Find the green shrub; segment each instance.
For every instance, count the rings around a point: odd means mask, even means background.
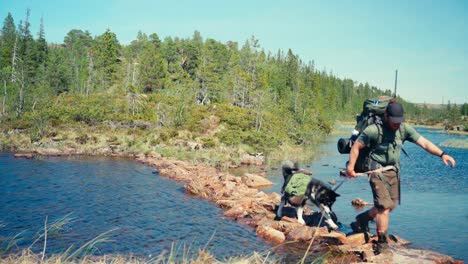
[[[212,148],[216,146],[217,145],[214,139],[212,138],[203,138],[202,141],[203,143],[203,147],[206,148]]]

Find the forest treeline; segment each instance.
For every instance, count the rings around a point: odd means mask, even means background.
[[[242,44],[232,41],[224,43],[209,38],[205,39],[196,30],[191,38],[167,37],[162,40],[156,33],[149,34],[138,32],[135,39],[128,45],[119,44],[117,36],[109,29],[100,35],[94,37],[86,30],[72,28],[64,38],[63,43],[48,43],[42,19],[36,37],[32,34],[28,9],[25,19],[16,24],[10,13],[4,20],[0,38],[1,123],[4,133],[12,129],[28,131],[32,142],[39,141],[61,126],[78,127],[109,123],[116,124],[143,124],[139,129],[149,129],[158,137],[154,143],[163,142],[177,135],[178,131],[188,130],[196,136],[207,132],[212,125],[218,127],[210,139],[204,139],[204,146],[246,144],[256,151],[267,151],[284,143],[299,144],[313,143],[329,132],[336,120],[351,120],[360,112],[364,99],[380,95],[392,95],[391,90],[382,90],[367,83],[363,84],[350,79],[339,79],[330,72],[318,70],[313,62],[305,62],[291,50],[272,53],[261,48],[258,40],[253,36]],[[438,120],[448,117],[448,112],[455,120],[466,113],[466,103],[462,108],[452,105],[449,111],[438,111],[414,105],[398,98],[404,104],[407,115],[414,120]]]

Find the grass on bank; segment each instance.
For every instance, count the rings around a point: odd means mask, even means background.
[[[100,245],[107,243],[115,243],[111,239],[110,234],[117,229],[108,230],[78,247],[74,245],[69,246],[65,252],[58,254],[47,254],[47,247],[48,243],[51,239],[59,237],[64,226],[76,221],[70,214],[49,223],[46,216],[44,227],[34,235],[36,239],[32,242],[30,246],[19,251],[16,245],[22,239],[25,232],[22,232],[9,238],[2,238],[2,243],[0,243],[0,263],[5,264],[22,263],[26,264],[31,263],[48,263],[52,264],[73,263],[111,263],[115,264],[126,263],[143,263],[166,264],[178,263],[185,264],[225,263],[228,264],[265,264],[294,263],[339,263],[349,258],[350,256],[339,251],[331,250],[318,256],[316,255],[312,256],[308,254],[310,247],[315,239],[312,239],[300,260],[286,260],[271,253],[277,248],[283,245],[278,245],[264,252],[254,252],[246,256],[234,256],[223,259],[216,259],[206,248],[215,234],[214,233],[210,239],[203,248],[199,249],[195,252],[191,247],[183,247],[172,245],[170,251],[164,250],[159,254],[145,258],[131,255],[114,254],[102,255],[95,255],[99,250]],[[296,242],[287,242],[284,244],[291,243],[298,243]],[[2,224],[2,228],[7,227]]]
[[[220,168],[227,168],[231,165],[239,165],[242,159],[252,153],[257,153],[258,149],[246,144],[241,144],[230,145],[222,143],[215,133],[202,134],[185,130],[179,130],[160,128],[118,127],[103,123],[90,126],[85,124],[75,123],[75,124],[51,126],[41,133],[40,137],[36,136],[31,129],[4,129],[0,135],[0,149],[16,152],[28,152],[40,149],[54,149],[64,152],[71,150],[78,154],[89,155],[102,155],[133,156],[141,153],[146,154],[153,151],[165,156],[196,163],[201,163]],[[266,162],[277,162],[287,158],[299,161],[309,160],[316,153],[314,144],[304,145],[297,145],[285,140],[282,144],[265,152],[260,152],[267,157]],[[317,135],[311,135],[317,139],[323,137],[318,131]],[[221,126],[217,130],[226,129]]]
[[[450,139],[445,141],[440,144],[440,146],[444,147],[457,148],[467,149],[468,147],[468,138],[466,137],[462,138],[464,139]]]
[[[250,256],[240,257],[234,257],[224,260],[218,260],[205,249],[207,245],[194,254],[192,249],[184,247],[180,253],[181,249],[172,245],[171,250],[162,252],[158,255],[153,257],[145,258],[128,255],[107,255],[97,256],[93,254],[99,251],[99,246],[105,243],[111,243],[115,242],[108,235],[117,229],[111,229],[101,234],[78,247],[72,245],[64,252],[60,254],[47,254],[47,245],[51,238],[57,238],[65,225],[72,223],[75,220],[70,213],[61,218],[49,223],[46,216],[44,227],[34,235],[35,239],[28,247],[18,252],[17,243],[22,240],[25,231],[8,238],[2,238],[0,245],[0,263],[101,263],[113,263],[117,264],[122,263],[192,263],[196,264],[209,263],[281,263],[280,259],[276,257],[271,257],[269,252],[261,253],[253,252]],[[33,252],[38,250],[39,247],[41,252]],[[7,227],[2,224],[2,228]]]

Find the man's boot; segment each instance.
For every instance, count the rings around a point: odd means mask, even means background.
[[[354,233],[369,233],[369,221],[373,220],[372,219],[369,215],[369,211],[366,211],[356,216],[356,221],[351,223],[351,227]]]
[[[375,246],[375,254],[378,255],[380,254],[391,255],[392,253],[388,244],[388,237],[387,232],[381,233],[379,232],[378,236],[378,240]]]

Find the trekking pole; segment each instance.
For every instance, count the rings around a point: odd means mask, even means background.
[[[388,166],[387,166],[373,170],[361,173],[356,173],[356,176],[362,176],[369,175],[377,173],[386,171],[395,169],[395,166],[391,165],[390,165]],[[334,191],[335,191],[348,179],[347,177],[337,185],[333,190]]]
[[[395,169],[395,167],[396,166],[391,165],[387,166],[370,171],[365,172],[361,173],[356,173],[356,176],[360,176],[369,175],[382,172],[390,170]]]

